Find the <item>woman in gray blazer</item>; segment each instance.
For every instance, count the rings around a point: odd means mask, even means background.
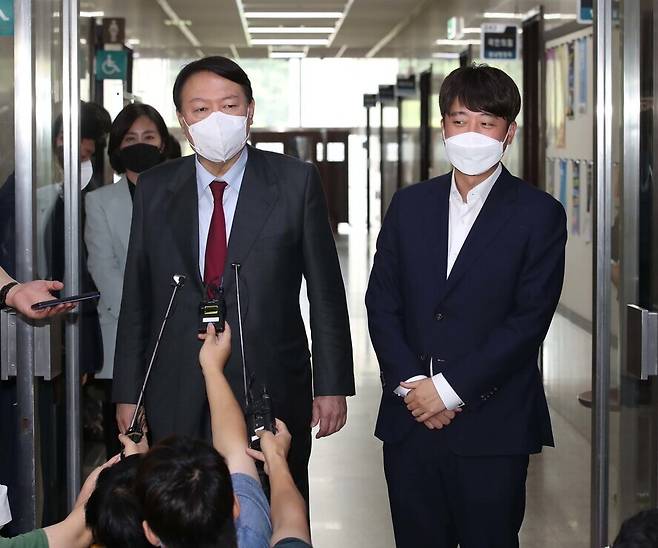
[[[111,165],[116,173],[123,176],[118,182],[100,188],[88,194],[85,201],[86,212],[85,241],[88,251],[88,269],[101,295],[98,307],[103,343],[103,367],[95,376],[96,382],[104,393],[103,418],[107,455],[115,454],[118,447],[115,413],[110,399],[117,325],[121,302],[123,281],[132,215],[132,198],[140,173],[164,161],[167,155],[167,146],[170,136],[163,118],[152,106],[136,103],[127,105],[117,116],[111,127],[108,149]]]

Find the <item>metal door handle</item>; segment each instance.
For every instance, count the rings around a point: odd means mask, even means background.
[[[626,354],[628,371],[636,377],[646,381],[651,376],[658,376],[658,312],[653,312],[635,305],[627,305],[627,343]]]
[[[0,310],[0,380],[4,381],[16,376],[16,313],[11,309]]]

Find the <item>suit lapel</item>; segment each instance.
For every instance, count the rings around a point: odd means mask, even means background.
[[[169,226],[174,227],[173,237],[180,252],[188,274],[202,291],[203,285],[199,269],[199,241],[198,196],[196,179],[195,156],[188,156],[177,171],[170,187],[171,195],[167,213]]]
[[[276,180],[266,164],[266,160],[261,152],[255,148],[249,147],[248,158],[238,200],[229,240],[225,274],[229,271],[231,264],[236,262],[244,264],[254,242],[261,232],[272,210],[278,196]]]
[[[118,221],[117,225],[120,241],[124,254],[127,252],[129,241],[132,213],[132,200],[127,180],[125,177],[117,183],[117,189],[115,203],[115,217]]]
[[[431,275],[439,294],[444,290],[447,268],[448,227],[449,209],[450,174],[440,178],[436,185],[436,191],[432,205],[429,209],[424,224],[424,233],[428,236],[429,246],[431,271]]]
[[[445,290],[441,296],[443,298],[451,291],[480,255],[488,248],[490,243],[508,221],[514,209],[513,205],[517,192],[513,181],[508,171],[504,167],[502,172],[492,189],[469,234],[458,256],[445,285]],[[447,247],[444,254],[447,255]]]

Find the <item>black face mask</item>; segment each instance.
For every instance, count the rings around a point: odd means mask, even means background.
[[[126,169],[137,173],[141,173],[157,165],[163,161],[162,155],[158,147],[143,143],[138,143],[119,150],[119,157],[123,165]]]

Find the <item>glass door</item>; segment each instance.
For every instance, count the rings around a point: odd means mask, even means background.
[[[620,52],[617,58],[613,57],[613,96],[616,90],[615,110],[623,115],[623,120],[613,121],[613,127],[620,128],[612,146],[621,162],[613,165],[613,213],[611,257],[613,297],[611,314],[613,331],[619,325],[619,344],[611,344],[610,415],[610,472],[609,541],[612,542],[623,520],[642,510],[658,506],[658,358],[654,349],[658,334],[658,257],[656,243],[658,232],[658,193],[655,188],[652,167],[657,154],[655,138],[656,77],[656,41],[654,37],[654,20],[658,3],[654,0],[626,1],[621,9],[619,47],[611,50]]]
[[[73,244],[80,232],[79,219],[79,113],[77,60],[79,39],[77,32],[79,5],[77,0],[23,0],[12,2],[0,2],[0,9],[14,5],[9,13],[11,26],[0,23],[0,70],[5,76],[0,84],[0,137],[3,153],[0,164],[0,250],[3,266],[18,280],[65,278],[66,292],[74,291],[79,277],[78,270],[67,266],[77,260],[79,246]],[[64,349],[78,347],[66,343],[77,331],[78,317],[74,314],[46,323],[36,323],[2,310],[0,325],[2,329],[0,364],[0,483],[6,485],[13,519],[0,533],[8,536],[60,521],[71,505],[80,485],[79,382],[77,372],[78,352]],[[66,368],[69,372],[65,379],[62,373]]]

